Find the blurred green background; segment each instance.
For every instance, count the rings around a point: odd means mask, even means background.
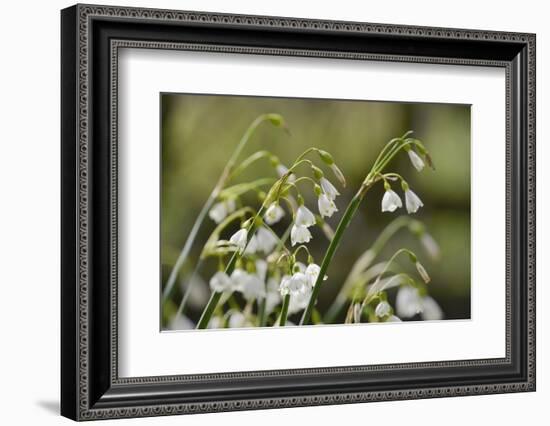
[[[329,151],[346,176],[348,184],[336,201],[339,211],[327,221],[335,228],[346,206],[364,178],[384,144],[410,130],[424,143],[434,159],[436,172],[426,169],[419,173],[414,169],[405,153],[398,156],[387,170],[402,174],[425,204],[413,217],[423,221],[440,246],[441,256],[437,262],[430,261],[416,239],[403,229],[387,246],[379,260],[388,259],[400,246],[415,250],[431,275],[430,293],[441,306],[447,319],[464,319],[470,317],[470,107],[466,105],[304,99],[207,95],[161,94],[162,134],[161,243],[162,282],[164,286],[195,219],[213,188],[230,155],[249,124],[260,114],[271,112],[281,114],[287,122],[291,135],[268,124],[261,125],[252,137],[241,159],[260,149],[269,150],[288,166],[307,148],[313,146]],[[392,213],[382,213],[380,205],[384,187],[380,184],[368,193],[346,234],[328,271],[329,279],[323,287],[317,306],[321,312],[329,305],[354,262],[393,218],[406,213],[404,208]],[[215,224],[207,217],[196,240],[188,263],[181,271],[176,285],[162,310],[162,328],[168,328],[180,303],[190,272]],[[212,260],[195,280],[184,314],[193,321],[197,321],[210,293],[207,280],[216,270],[216,261]],[[238,180],[243,182],[275,174],[267,159],[247,170]],[[313,240],[308,245],[317,263],[321,262],[329,241],[317,230],[313,230]],[[305,195],[307,205],[317,214],[316,197],[311,193]],[[336,179],[327,171],[326,176],[338,187]],[[249,200],[257,206],[259,202],[252,196]],[[284,231],[288,222],[275,229]],[[399,185],[394,185],[395,191],[402,195]]]

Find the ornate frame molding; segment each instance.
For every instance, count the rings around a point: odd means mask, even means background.
[[[64,183],[64,212],[74,215],[74,226],[65,226],[63,257],[64,268],[63,291],[71,294],[62,300],[63,354],[72,361],[63,367],[62,414],[78,420],[285,407],[527,391],[535,390],[535,36],[531,34],[329,21],[116,7],[78,5],[64,11],[63,37],[64,71],[74,79],[62,95],[64,118],[74,118],[73,128],[64,127],[63,148],[67,150],[63,176],[74,180]],[[330,367],[317,369],[232,373],[211,375],[154,377],[121,379],[117,373],[117,167],[117,77],[119,48],[144,48],[213,51],[244,54],[291,55],[363,60],[438,63],[502,67],[506,68],[507,180],[506,340],[506,358],[496,359],[352,367]],[[109,212],[110,216],[109,315],[109,340],[111,348],[109,365],[93,366],[89,357],[98,357],[89,343],[97,338],[91,328],[98,315],[91,310],[93,231],[92,222],[95,209],[93,190],[95,186],[91,158],[93,136],[91,119],[93,108],[92,50],[99,48],[93,44],[92,25],[95,21],[115,23],[134,22],[147,25],[217,26],[230,29],[278,30],[296,34],[310,31],[327,34],[345,34],[428,41],[499,43],[525,50],[519,64],[512,59],[494,59],[412,55],[294,48],[238,46],[168,40],[109,39],[108,83],[110,91],[110,147]],[[503,366],[512,364],[513,323],[516,319],[510,305],[518,290],[513,288],[513,267],[511,260],[513,250],[523,250],[525,257],[525,282],[521,295],[525,298],[524,333],[526,361],[520,378],[499,383],[455,385],[368,391],[330,392],[300,395],[221,399],[209,401],[147,403],[124,398],[125,388],[133,386],[153,386],[231,379],[308,376],[416,369],[443,369],[455,367]],[[524,197],[525,235],[520,242],[514,240],[513,227],[521,226],[511,215],[514,192]],[[518,158],[511,144],[520,130],[510,125],[518,113],[525,115],[519,119],[525,127],[526,138],[521,137],[525,158]],[[107,367],[108,375],[101,383],[92,385],[92,376]],[[525,173],[522,182],[512,181],[514,166]],[[513,78],[520,65],[526,73],[522,82]],[[523,91],[523,106],[512,103],[519,91]],[[105,384],[110,392],[102,392]]]

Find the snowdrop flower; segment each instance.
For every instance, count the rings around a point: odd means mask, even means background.
[[[444,314],[441,308],[433,298],[429,296],[420,296],[420,295],[417,289],[410,287],[402,287],[398,292],[396,300],[396,304],[397,312],[400,317],[409,318],[417,314],[420,314],[423,320],[431,321],[444,319]]]
[[[317,280],[318,276],[320,272],[320,266],[316,264],[312,263],[310,263],[307,267],[305,271],[305,274],[309,282],[309,284],[312,288],[314,286]],[[326,275],[323,277],[323,281],[324,281],[328,278]]]
[[[210,287],[212,291],[217,292],[221,292],[229,290],[232,288],[232,281],[230,277],[226,273],[222,271],[217,271],[211,278],[209,282]]]
[[[333,163],[330,167],[332,171],[335,176],[339,181],[344,188],[346,185],[346,180],[342,172],[338,167],[337,165]]]
[[[382,199],[382,203],[381,207],[383,212],[393,212],[398,208],[402,207],[402,202],[398,195],[392,190],[388,187]]]
[[[231,236],[229,242],[237,247],[240,252],[242,252],[245,248],[247,244],[247,239],[248,233],[246,229],[242,228],[241,229]]]
[[[265,297],[265,288],[264,283],[257,275],[253,274],[248,274],[247,278],[244,282],[240,290],[246,300],[253,300],[257,299],[261,297]]]
[[[410,213],[415,213],[419,208],[423,206],[423,204],[419,197],[412,191],[412,190],[408,189],[405,192],[405,198],[406,208],[409,214]]]
[[[306,269],[307,269],[305,264],[301,262],[297,261],[294,265],[294,272],[299,272],[306,273]]]
[[[425,164],[421,157],[412,149],[409,149],[408,152],[409,157],[412,164],[415,168],[419,172],[424,168]]]
[[[227,215],[234,212],[236,208],[236,204],[234,199],[229,199],[217,203],[213,205],[209,212],[209,217],[217,224],[227,217]]]
[[[284,210],[278,203],[274,202],[268,207],[268,208],[264,216],[264,220],[268,225],[272,225],[280,221],[280,220],[285,214]]]
[[[245,251],[244,249],[244,254],[249,255],[255,254],[259,249],[258,238],[257,240],[257,235],[253,235],[250,239],[250,240],[246,246]]]
[[[288,312],[290,315],[306,308],[309,302],[311,296],[312,288],[306,275],[300,271],[291,276],[285,275],[281,281],[280,292],[282,296],[290,295],[289,307],[288,308]]]
[[[391,310],[391,307],[387,301],[382,301],[376,306],[375,310],[375,314],[376,316],[381,318],[386,316],[390,314]]]
[[[400,318],[394,315],[391,315],[391,316],[387,318],[385,322],[402,322]]]
[[[426,296],[422,298],[422,311],[421,315],[424,320],[432,321],[436,320],[440,320],[444,318],[444,315],[442,310],[435,300],[431,296]]]
[[[330,217],[332,216],[334,212],[338,211],[338,210],[333,200],[325,193],[321,193],[319,196],[318,201],[318,206],[321,216],[326,217]]]
[[[276,165],[276,171],[279,176],[280,177],[281,177],[287,173],[289,169],[285,166],[279,163],[279,164]],[[290,174],[287,179],[288,182],[295,182],[295,180],[296,178],[294,174]]]
[[[221,317],[217,316],[213,316],[210,320],[207,327],[209,329],[213,329],[222,328],[223,326],[223,320]]]
[[[330,181],[324,177],[321,177],[319,181],[320,184],[323,191],[327,196],[330,200],[335,200],[336,196],[340,195],[340,194]]]
[[[298,225],[294,224],[292,227],[291,232],[291,245],[293,246],[297,244],[298,243],[308,243],[312,237],[310,232],[308,228],[305,226]]]
[[[278,243],[278,239],[274,236],[272,232],[261,225],[258,229],[255,234],[257,246],[257,250],[261,251],[266,255],[271,253]]]
[[[256,274],[252,274],[245,271],[242,269],[238,268],[233,271],[231,278],[231,289],[242,293],[245,299],[250,300],[265,296],[265,290],[264,281]]]
[[[396,310],[399,317],[406,318],[410,318],[422,312],[422,301],[417,289],[409,286],[405,286],[400,288],[397,294],[396,299]]]
[[[316,222],[314,214],[303,204],[297,208],[296,216],[295,225],[309,227],[315,225]]]
[[[307,306],[309,302],[311,295],[311,289],[307,290],[306,291],[298,293],[290,297],[288,312],[289,314],[293,314],[300,311],[304,310]]]
[[[241,291],[245,283],[248,278],[248,273],[242,269],[240,268],[235,268],[231,275],[231,289],[234,291]]]
[[[231,314],[229,318],[228,325],[231,328],[238,328],[247,326],[246,317],[240,312],[236,311],[232,313]]]

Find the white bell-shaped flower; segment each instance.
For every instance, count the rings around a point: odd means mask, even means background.
[[[208,215],[215,223],[219,224],[227,215],[227,211],[224,203],[222,202],[218,202],[213,205],[209,211]]]
[[[216,223],[220,223],[224,219],[230,214],[234,212],[236,208],[236,204],[234,199],[228,199],[217,203],[213,205],[209,212],[209,217]]]
[[[210,287],[212,291],[217,292],[221,292],[229,290],[232,288],[232,281],[230,277],[226,273],[222,271],[217,271],[211,278],[209,282]]]
[[[386,190],[382,199],[382,205],[381,203],[382,212],[393,212],[398,208],[402,208],[402,202],[399,196],[394,191],[390,189],[386,189]]]
[[[272,225],[280,221],[282,217],[284,217],[285,213],[283,208],[277,203],[276,204],[275,202],[270,205],[266,211],[264,218],[265,222],[269,225]]]
[[[305,226],[298,225],[294,224],[291,229],[291,242],[292,246],[301,243],[308,243],[312,237],[309,229]]]
[[[257,245],[257,250],[262,252],[267,255],[273,251],[277,244],[278,240],[273,233],[264,226],[260,226],[256,232],[255,236]]]
[[[237,247],[240,252],[242,252],[245,248],[247,244],[247,239],[248,233],[246,229],[242,228],[241,229],[232,235],[229,241],[229,242]]]
[[[240,290],[246,300],[255,300],[262,297],[265,297],[265,287],[264,283],[257,275],[253,274],[248,274],[248,276]]]
[[[388,317],[385,322],[402,322],[402,320],[398,317],[394,315],[392,315]]]
[[[302,226],[309,227],[315,225],[316,222],[314,214],[304,205],[300,205],[297,210],[295,224],[298,226]]]
[[[246,319],[246,317],[240,312],[236,311],[232,313],[229,315],[228,326],[230,328],[239,328],[244,327],[248,325]]]
[[[396,303],[395,303],[397,315],[403,318],[410,318],[422,312],[422,301],[417,289],[413,287],[409,286],[402,286],[398,291],[396,298]]]
[[[409,150],[408,151],[408,155],[412,164],[415,168],[416,170],[420,171],[424,168],[425,164],[421,157],[412,149],[411,149]]]
[[[340,194],[334,186],[329,180],[324,177],[321,177],[319,181],[321,187],[323,191],[331,200],[335,200],[336,197]]]
[[[259,247],[256,234],[255,236],[254,234],[250,239],[244,251],[244,254],[248,255],[252,255],[256,253],[259,249]]]
[[[426,296],[422,298],[422,311],[421,316],[424,320],[431,321],[442,320],[444,317],[443,311],[436,301],[430,296]]]
[[[413,213],[417,212],[418,209],[423,206],[423,204],[419,197],[412,191],[412,190],[408,189],[405,192],[405,198],[406,208],[408,212],[409,213]]]
[[[318,278],[320,271],[320,266],[314,263],[310,263],[307,267],[305,271],[305,274],[308,280],[311,287],[313,287],[315,284]],[[323,281],[324,281],[328,278],[326,275],[323,277]]]
[[[289,169],[285,166],[284,165],[279,163],[276,167],[276,170],[279,177],[281,177],[287,173]],[[294,174],[290,174],[288,178],[287,179],[288,182],[295,182],[296,178]]]
[[[389,315],[391,311],[391,307],[387,301],[382,301],[377,304],[377,305],[375,309],[375,315],[380,318],[381,318],[385,317]]]
[[[330,217],[332,216],[334,212],[338,211],[338,210],[333,200],[329,198],[327,194],[323,193],[322,192],[319,196],[318,201],[318,206],[321,216],[326,217]]]
[[[285,275],[281,281],[280,290],[282,296],[290,295],[289,307],[288,308],[288,312],[290,315],[306,308],[309,302],[311,296],[312,288],[306,275],[300,271],[291,276]]]
[[[244,270],[240,268],[235,268],[231,275],[231,289],[234,291],[241,291],[244,286],[249,274]]]

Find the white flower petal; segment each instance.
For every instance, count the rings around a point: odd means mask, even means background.
[[[409,214],[410,213],[415,213],[419,208],[423,206],[423,204],[419,197],[412,191],[412,190],[408,189],[405,192],[405,198],[406,208]]]
[[[382,301],[377,304],[377,305],[375,309],[375,315],[381,318],[386,316],[390,314],[391,310],[391,307],[387,301]]]
[[[335,205],[333,200],[328,197],[325,193],[321,193],[318,199],[318,206],[321,216],[326,217],[330,217],[332,216],[334,212],[338,211],[336,205]]]
[[[231,236],[229,242],[234,245],[242,252],[245,248],[247,244],[247,236],[248,234],[246,229],[242,228],[241,229]]]
[[[261,225],[256,232],[257,249],[267,255],[271,253],[277,245],[278,241],[274,234],[269,230]]]
[[[438,304],[433,298],[429,296],[422,297],[422,311],[421,315],[424,320],[432,321],[441,320],[445,317],[442,310]]]
[[[231,290],[236,291],[242,291],[248,279],[248,278],[249,273],[240,268],[236,268],[231,275]]]
[[[295,224],[299,226],[303,226],[308,227],[315,225],[316,222],[314,214],[304,205],[300,205],[302,206],[299,206],[296,213],[296,217]]]
[[[421,157],[412,149],[411,148],[408,152],[409,157],[412,164],[418,171],[420,171],[424,168],[425,164]]]
[[[391,189],[387,189],[383,196],[381,208],[382,208],[382,212],[393,212],[398,208],[402,207],[402,202],[399,196]]]
[[[334,186],[329,180],[324,177],[321,177],[320,181],[320,185],[324,193],[332,200],[333,200],[340,194]]]
[[[312,263],[310,263],[307,267],[305,271],[305,274],[309,281],[310,286],[312,287],[314,286],[316,282],[321,269],[319,265]],[[323,277],[323,281],[324,281],[328,278],[326,275]]]
[[[230,290],[232,286],[232,281],[230,277],[226,273],[222,271],[217,271],[211,278],[209,282],[210,287],[212,291],[219,292]]]
[[[259,247],[256,234],[255,236],[254,234],[250,239],[244,251],[244,254],[249,255],[255,254],[258,251]]]
[[[287,173],[289,169],[285,166],[281,164],[278,164],[276,167],[277,174],[281,177]],[[288,178],[287,177],[287,182],[295,182],[296,177],[295,176],[294,174],[290,174]]]
[[[294,224],[292,227],[291,232],[291,242],[292,246],[293,246],[299,243],[308,243],[312,237],[310,232],[308,228],[306,226],[302,226]]]
[[[422,312],[422,302],[417,289],[413,287],[407,286],[402,286],[398,291],[396,298],[396,310],[399,317],[406,318],[410,318]]]
[[[402,322],[402,320],[398,317],[394,315],[392,315],[388,318],[387,318],[385,322]]]
[[[284,209],[278,204],[274,202],[268,208],[264,216],[264,220],[268,225],[272,225],[280,221],[280,220],[285,214]]]
[[[217,202],[219,203],[214,204],[209,211],[208,215],[214,222],[218,224],[219,223],[227,216],[227,211],[225,203],[221,202]]]

